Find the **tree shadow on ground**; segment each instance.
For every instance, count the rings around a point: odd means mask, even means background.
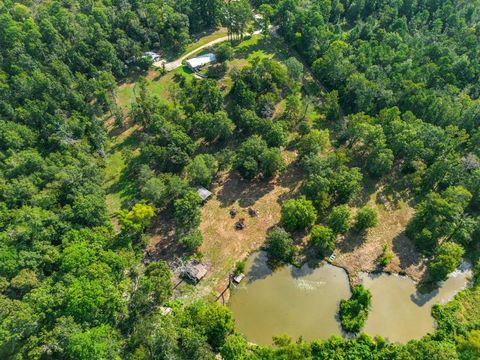
[[[151,237],[150,244],[147,249],[145,257],[149,261],[153,261],[164,260],[170,263],[184,255],[184,249],[178,242],[176,238],[175,223],[174,219],[168,215],[167,211],[163,211],[156,216],[153,220],[149,230]]]
[[[257,180],[251,181],[243,179],[235,172],[230,172],[228,176],[224,179],[220,185],[223,185],[216,198],[220,201],[222,209],[228,207],[234,204],[238,200],[240,207],[248,207],[254,205],[257,200],[273,190],[275,184],[267,180]]]
[[[371,197],[377,190],[378,180],[372,178],[365,175],[361,183],[361,190],[356,194],[355,198],[351,201],[351,205],[359,208],[364,206],[370,201]]]
[[[302,172],[296,160],[295,162],[290,163],[277,179],[277,184],[282,187],[289,189],[289,190],[281,194],[278,199],[278,202],[281,203],[297,194],[299,191],[302,179]]]
[[[422,256],[418,252],[415,247],[412,241],[406,236],[405,231],[403,231],[392,239],[392,250],[397,256],[400,262],[399,266],[403,269],[413,266],[419,266],[422,261]]]
[[[248,283],[251,283],[258,280],[264,279],[273,274],[273,270],[270,268],[267,253],[262,251],[254,256],[254,259],[250,269],[247,275]]]
[[[348,253],[352,252],[364,244],[366,240],[366,232],[359,233],[353,230],[351,230],[337,240],[336,247],[342,253]]]

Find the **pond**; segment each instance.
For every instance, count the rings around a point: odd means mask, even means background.
[[[412,339],[418,339],[426,334],[435,331],[435,322],[431,315],[432,306],[436,304],[443,304],[453,299],[455,294],[466,287],[472,274],[468,263],[464,263],[459,269],[449,275],[449,278],[436,289],[428,293],[419,293],[414,282],[410,278],[396,275],[380,274],[361,274],[362,283],[372,292],[372,306],[363,331],[371,335],[380,335],[392,342],[404,343]]]
[[[349,298],[351,293],[347,274],[343,269],[324,263],[314,269],[305,264],[300,268],[285,266],[272,273],[267,264],[267,258],[265,252],[257,252],[247,259],[245,280],[232,291],[230,305],[235,321],[237,330],[245,335],[249,341],[259,344],[272,344],[272,336],[286,334],[296,339],[301,336],[306,340],[326,339],[333,335],[343,335],[337,316],[340,299]],[[416,292],[415,283],[407,277],[383,274],[377,275],[363,273],[361,277],[364,284],[372,293],[372,307],[364,331],[372,335],[380,335],[394,342],[405,342],[414,338],[418,338],[434,330],[435,325],[430,313],[433,304],[448,302],[459,291],[467,286],[471,272],[467,267],[452,274],[441,286],[438,290],[423,295]]]

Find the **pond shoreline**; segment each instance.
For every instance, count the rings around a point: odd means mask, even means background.
[[[352,291],[350,275],[346,269],[324,260],[314,263],[305,261],[296,265],[288,264],[273,270],[269,267],[267,255],[264,251],[255,251],[247,258],[246,277],[240,284],[231,287],[232,296],[228,302],[240,331],[252,341],[262,344],[271,342],[271,336],[285,333],[294,338],[301,336],[324,339],[334,335],[347,336],[342,330],[338,321],[338,306],[341,300],[349,297]],[[431,313],[432,307],[436,304],[444,304],[452,300],[461,291],[471,286],[472,266],[465,260],[444,282],[438,283],[436,288],[422,291],[417,287],[418,283],[406,275],[384,271],[359,272],[357,278],[372,294],[372,307],[363,331],[373,336],[379,335],[391,342],[404,343],[413,339],[417,339],[434,332],[437,325]]]

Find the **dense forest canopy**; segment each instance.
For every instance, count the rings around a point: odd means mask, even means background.
[[[193,254],[201,244],[199,199],[194,185],[210,186],[219,170],[232,170],[245,179],[272,179],[287,168],[281,149],[292,144],[302,173],[301,196],[283,202],[281,225],[269,234],[266,245],[278,262],[292,261],[294,250],[291,232],[311,229],[312,243],[325,255],[334,249],[336,236],[351,229],[360,233],[377,224],[376,214],[365,207],[353,218],[347,205],[359,193],[363,179],[398,179],[399,192],[413,200],[416,211],[405,231],[428,260],[432,280],[442,280],[455,269],[467,251],[475,261],[480,241],[480,1],[459,0],[263,0],[225,2],[217,0],[89,0],[7,1],[0,1],[0,358],[14,359],[212,359],[220,352],[224,359],[472,359],[480,357],[479,319],[456,301],[433,309],[439,330],[423,339],[399,346],[364,334],[351,339],[335,338],[310,342],[277,337],[274,346],[254,346],[235,332],[231,311],[215,302],[193,301],[187,304],[170,300],[173,291],[169,265],[164,261],[142,262],[147,227],[158,213],[171,213],[179,243],[187,254]],[[242,39],[252,18],[251,5],[264,15],[264,36],[269,36],[268,24],[300,55],[281,62],[267,58],[252,58],[244,68],[233,72],[231,89],[225,95],[215,79],[186,79],[176,75],[170,92],[176,94],[170,105],[148,92],[145,80],[138,80],[138,91],[127,116],[142,129],[138,157],[129,163],[136,198],[115,215],[116,226],[112,224],[105,202],[105,162],[108,139],[104,123],[105,116],[124,117],[117,103],[117,84],[131,74],[132,62],[143,71],[151,65],[142,54],[153,49],[168,57],[181,54],[198,35],[222,25]],[[323,124],[306,122],[309,103],[302,87],[304,63],[328,90],[320,103]],[[480,301],[477,286],[462,295],[467,305]],[[168,303],[175,316],[165,316],[158,308]],[[231,57],[232,48],[223,47],[222,63]],[[323,225],[315,223],[318,216],[326,218]],[[278,103],[286,104],[278,117]],[[362,324],[368,311],[362,308]]]

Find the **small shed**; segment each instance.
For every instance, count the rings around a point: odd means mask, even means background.
[[[245,276],[245,274],[241,273],[238,275],[233,277],[233,282],[238,285],[244,278]]]
[[[206,201],[208,198],[212,196],[212,192],[211,192],[205,188],[201,186],[198,186],[197,188],[197,192],[200,197],[203,200],[201,201]]]
[[[187,66],[193,71],[195,71],[200,68],[210,63],[212,63],[216,61],[216,57],[214,53],[209,53],[204,55],[203,55],[190,59],[186,61]]]
[[[205,266],[204,265],[200,263],[196,263],[192,262],[192,263],[188,264],[184,270],[182,274],[183,277],[195,284],[196,284],[207,274],[207,270]]]

